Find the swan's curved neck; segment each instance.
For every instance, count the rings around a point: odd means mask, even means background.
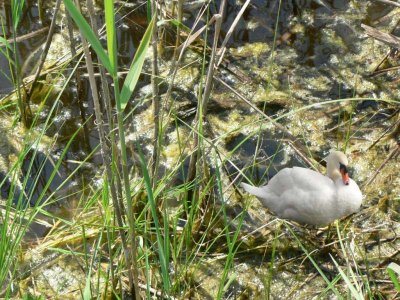
[[[328,161],[327,164],[327,176],[333,180],[335,182],[336,180],[341,178],[341,174],[339,169],[337,165],[333,162],[332,161]]]

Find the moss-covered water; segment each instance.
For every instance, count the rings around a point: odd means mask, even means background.
[[[333,295],[321,273],[330,281],[334,281],[339,273],[333,259],[345,270],[356,274],[353,279],[363,291],[372,290],[373,296],[392,297],[394,293],[385,268],[391,262],[399,262],[399,205],[400,185],[398,173],[400,165],[398,156],[385,161],[398,147],[399,97],[396,70],[377,76],[369,76],[390,48],[366,36],[360,25],[364,23],[388,32],[397,30],[398,11],[373,1],[260,1],[251,4],[236,28],[232,39],[228,44],[226,59],[215,76],[233,89],[216,80],[209,105],[204,137],[204,159],[210,167],[208,171],[214,176],[219,167],[223,191],[222,199],[211,198],[204,208],[204,217],[194,220],[199,253],[190,259],[178,258],[176,262],[185,261],[187,270],[177,278],[176,286],[182,286],[176,297],[214,300],[220,287],[228,250],[221,235],[226,224],[220,208],[225,207],[229,230],[240,228],[236,254],[228,274],[223,298],[280,299],[296,299],[327,298]],[[243,176],[262,185],[282,168],[296,166],[313,167],[324,172],[322,160],[331,148],[345,148],[350,160],[352,177],[361,185],[364,195],[362,211],[340,223],[341,245],[335,225],[322,229],[305,228],[278,220],[266,211],[256,199],[243,194],[235,187]],[[163,195],[163,209],[169,213],[167,220],[178,223],[177,228],[188,226],[189,220],[182,220],[183,199],[173,186],[183,184],[193,143],[192,126],[200,87],[202,54],[194,47],[188,49],[181,63],[169,101],[162,107],[169,117],[163,119],[165,127],[160,163],[160,176],[179,169],[169,183],[172,187],[169,194]],[[40,248],[40,242],[53,248],[76,247],[75,233],[65,228],[65,242],[45,243],[57,238],[53,236],[46,237],[47,230],[37,232],[41,239],[38,245],[32,244],[30,252],[39,251],[34,255],[26,255],[23,264],[34,266],[35,271],[21,282],[21,290],[50,297],[78,297],[87,277],[78,267],[81,262],[70,254],[54,257],[59,251]],[[74,90],[66,90],[53,125],[45,132],[50,138],[59,133],[59,141],[49,139],[49,144],[56,143],[45,168],[52,170],[52,160],[56,159],[69,136],[86,121],[87,125],[72,144],[61,170],[54,181],[54,188],[98,145],[98,137],[92,120],[88,120],[93,113],[91,96],[84,78],[83,93],[85,99],[73,99]],[[131,164],[135,185],[140,179],[140,172],[133,171],[138,164],[135,147],[139,141],[148,159],[153,151],[153,108],[151,104],[151,88],[148,77],[144,76],[129,106],[136,108],[127,119],[127,142],[132,154]],[[85,189],[101,186],[102,160],[97,153],[85,163],[85,167],[57,194],[59,198],[54,208],[58,217],[68,219],[80,218],[77,201],[84,199]],[[171,66],[167,49],[160,63],[161,93],[166,95]],[[135,48],[133,38],[127,33],[121,36],[121,56],[127,65]],[[229,1],[222,31],[227,31],[240,5]],[[99,221],[91,215],[83,226],[88,244],[102,229],[86,230]],[[196,5],[184,14],[186,24],[190,26],[201,6]],[[5,166],[18,147],[6,142]],[[335,286],[343,296],[348,290],[342,279]],[[171,275],[183,267],[170,263]],[[150,60],[145,63],[145,73],[150,73]],[[128,19],[122,27],[131,26],[134,22]],[[90,253],[91,249],[77,247],[81,252]],[[41,46],[32,42],[29,49],[36,49]],[[395,133],[380,138],[387,130]],[[53,225],[55,232],[64,226]],[[44,182],[50,177],[43,172]],[[51,262],[39,267],[48,258]],[[30,6],[30,12],[36,11],[35,6]],[[43,102],[35,101],[34,105],[40,106]],[[97,269],[107,271],[100,264]],[[380,170],[373,180],[375,170]]]

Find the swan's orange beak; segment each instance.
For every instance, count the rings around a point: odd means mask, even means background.
[[[349,180],[350,180],[348,172],[346,166],[342,164],[340,164],[340,172],[342,176],[343,183],[346,185],[349,185]]]

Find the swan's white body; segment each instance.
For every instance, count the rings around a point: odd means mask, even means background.
[[[242,183],[242,187],[248,192],[256,196],[262,203],[266,207],[281,218],[292,220],[303,224],[320,225],[328,224],[338,219],[353,213],[359,210],[362,199],[362,194],[357,184],[351,179],[348,176],[346,167],[347,163],[347,159],[342,152],[336,151],[332,151],[327,158],[327,177],[321,174],[312,170],[298,167],[290,168],[286,168],[278,172],[269,182],[266,186],[257,187]]]

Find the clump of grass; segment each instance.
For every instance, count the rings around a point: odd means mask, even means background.
[[[46,131],[52,125],[54,112],[56,111],[60,103],[60,98],[71,77],[66,80],[64,85],[50,109],[47,117],[39,132],[33,127],[24,133],[24,141],[15,162],[11,165],[8,172],[0,183],[0,187],[6,188],[8,180],[10,183],[10,188],[0,215],[0,234],[1,238],[0,243],[0,263],[2,267],[0,271],[0,285],[4,289],[0,291],[7,299],[13,291],[15,282],[19,281],[18,266],[18,261],[15,260],[21,250],[21,244],[32,223],[36,222],[40,223],[39,214],[45,213],[45,208],[55,201],[54,196],[64,185],[68,183],[71,177],[79,171],[80,165],[58,186],[56,190],[51,190],[50,186],[53,180],[56,176],[72,143],[82,127],[73,133],[60,154],[59,159],[55,162],[54,167],[46,182],[42,184],[41,172],[45,165],[46,160],[50,159],[50,154],[55,144],[56,138],[51,142],[54,144],[44,143]],[[38,154],[38,150],[43,144],[47,145],[47,150],[46,159],[41,160],[40,165],[34,167],[35,161]],[[28,160],[27,169],[22,181],[20,181],[22,165]],[[40,192],[36,198],[35,202],[32,202],[33,196],[40,188]],[[47,98],[51,94],[51,89],[45,97],[42,107],[43,108]],[[38,114],[33,120],[33,124],[37,124]],[[10,115],[5,118],[12,118]],[[23,132],[20,128],[19,132]]]

